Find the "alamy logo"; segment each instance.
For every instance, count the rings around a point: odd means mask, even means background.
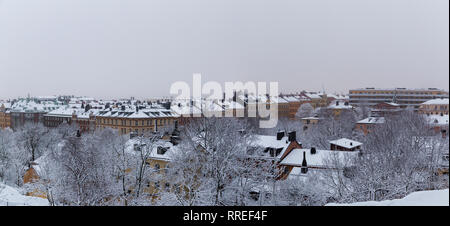
[[[192,87],[186,82],[182,81],[177,81],[170,86],[170,95],[176,95],[175,100],[181,102],[186,102],[190,105],[195,105],[201,110],[201,114],[205,117],[256,117],[260,119],[259,124],[260,128],[272,128],[276,126],[278,121],[278,82],[270,82],[267,88],[267,82],[253,82],[249,81],[245,82],[237,81],[224,83],[224,90],[220,83],[215,81],[209,81],[203,84],[201,80],[201,74],[193,74]],[[239,111],[225,111],[225,115],[222,110],[216,110],[224,101],[228,101],[237,98],[235,94],[239,94],[239,99],[245,106],[245,110]],[[191,117],[201,117],[197,114],[192,114]]]

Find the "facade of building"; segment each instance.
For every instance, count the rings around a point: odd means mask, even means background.
[[[399,104],[394,103],[390,102],[389,103],[383,102],[381,103],[379,103],[371,107],[370,115],[374,117],[383,117],[389,115],[393,115],[398,113],[402,111],[402,109]]]
[[[419,113],[430,115],[448,115],[449,113],[449,100],[448,98],[444,98],[442,99],[435,99],[427,101],[421,104],[419,108]]]
[[[288,118],[291,119],[295,119],[296,116],[295,116],[299,108],[302,103],[302,101],[294,96],[282,96],[282,98],[286,100],[288,103]]]
[[[1,103],[0,106],[0,129],[3,129],[11,127],[11,117],[10,112],[9,105],[4,103]]]
[[[408,107],[412,107],[417,108],[424,102],[432,99],[441,98],[448,98],[448,92],[434,88],[422,89],[413,89],[399,88],[389,89],[367,88],[363,88],[361,89],[355,89],[349,91],[349,97],[350,105],[357,106],[363,106],[361,105],[372,106],[384,102],[393,102],[399,104],[403,108]]]
[[[353,111],[353,107],[347,102],[342,102],[339,100],[334,100],[325,110],[335,117],[339,117],[343,112],[349,112]]]
[[[133,132],[135,134],[140,135],[151,132],[159,131],[177,125],[178,115],[174,112],[169,109],[159,108],[151,108],[137,109],[133,112],[131,109],[127,110],[111,109],[104,109],[99,111],[95,116],[96,124],[97,128],[107,128],[107,127],[118,130],[122,134],[128,134]]]
[[[354,151],[361,150],[363,144],[357,141],[345,138],[341,138],[336,140],[330,141],[330,150],[343,151]]]
[[[51,111],[55,110],[64,105],[63,103],[53,100],[47,100],[48,98],[39,97],[41,99],[35,98],[28,98],[20,99],[11,105],[11,128],[14,129],[18,128],[28,123],[44,123],[44,115]]]
[[[79,128],[81,132],[92,131],[96,128],[96,124],[95,115],[96,110],[92,109],[86,111],[85,109],[78,109],[70,108],[67,106],[55,110],[48,113],[43,116],[44,118],[43,122],[45,127],[56,127],[64,123],[71,125],[75,125]]]
[[[383,117],[368,117],[368,118],[361,120],[356,123],[355,130],[360,131],[365,135],[366,135],[377,125],[382,124],[385,122],[385,118]]]

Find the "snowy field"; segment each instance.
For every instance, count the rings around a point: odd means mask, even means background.
[[[414,192],[405,197],[401,199],[390,200],[380,201],[375,201],[361,202],[345,204],[341,204],[331,203],[326,206],[449,206],[449,189],[443,189],[445,190],[426,191]]]
[[[14,188],[1,183],[0,184],[0,206],[48,206],[49,204],[47,199],[22,195],[18,190]]]

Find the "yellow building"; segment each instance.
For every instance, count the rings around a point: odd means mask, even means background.
[[[448,115],[449,113],[449,99],[447,98],[443,99],[435,99],[427,101],[421,104],[419,108],[419,113],[430,115]]]
[[[11,113],[10,115],[9,109],[6,108],[5,104],[1,104],[0,107],[0,128],[3,129],[11,127]]]
[[[109,128],[116,129],[122,134],[127,134],[133,132],[139,135],[146,133],[151,132],[159,131],[165,128],[169,128],[177,124],[178,115],[174,112],[170,110],[157,108],[158,109],[149,108],[151,109],[143,109],[134,111],[126,110],[108,109],[99,111],[96,115],[96,124],[97,128]]]

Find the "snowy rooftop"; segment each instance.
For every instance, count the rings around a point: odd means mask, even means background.
[[[129,109],[124,111],[116,109],[107,109],[101,110],[96,113],[96,116],[109,117],[131,118],[139,119],[140,118],[155,118],[174,117],[178,117],[178,114],[171,110],[161,108],[159,109],[149,108],[145,108],[137,111]]]
[[[165,161],[171,161],[178,150],[178,147],[173,145],[173,144],[168,141],[162,140],[158,140],[160,141],[155,142],[149,155],[149,159],[153,159]],[[142,143],[138,138],[134,138],[127,141],[127,152],[131,154],[134,154],[138,151],[134,149],[136,143],[136,145],[138,145]],[[162,152],[158,153],[158,148],[163,148],[166,150],[163,154]]]
[[[442,115],[444,116],[438,115],[432,115],[428,116],[425,116],[429,124],[434,125],[438,125],[440,126],[445,125],[449,125],[449,115]]]
[[[332,144],[346,148],[350,149],[351,148],[357,147],[363,145],[360,142],[345,138],[341,138],[336,140],[330,141],[330,144]]]
[[[429,100],[421,104],[426,105],[449,105],[449,100],[448,98],[444,98],[442,99],[435,99]]]
[[[328,150],[316,150],[316,154],[311,154],[311,149],[294,149],[279,163],[282,165],[297,166],[301,166],[303,159],[303,153],[305,153],[306,157],[307,166],[324,167],[328,165],[327,161],[333,160],[335,159],[339,161],[339,163],[344,164],[347,158],[353,158],[357,156],[359,152],[348,152]],[[327,166],[329,167],[334,167],[336,166]]]
[[[289,102],[298,102],[301,101],[297,98],[292,96],[283,96],[283,100],[284,99]]]
[[[357,122],[357,123],[364,124],[381,124],[385,122],[385,118],[383,117],[369,117],[367,118],[366,118]]]
[[[347,105],[343,102],[337,102],[335,101],[329,105],[328,108],[331,109],[352,109],[353,107],[351,105],[347,104]],[[339,104],[336,104],[337,103]]]
[[[279,159],[284,154],[287,148],[291,142],[289,142],[288,137],[286,135],[278,141],[276,136],[264,135],[256,135],[254,140],[251,145],[252,146],[263,148],[281,149],[281,151],[277,156]],[[301,143],[297,141],[300,145]]]
[[[13,104],[11,107],[11,111],[14,112],[49,112],[54,110],[62,106],[62,103],[54,101],[37,101],[33,99],[21,99]]]
[[[188,115],[192,114],[197,115],[201,114],[201,110],[194,105],[195,106],[191,106],[189,102],[180,102],[176,103],[172,103],[171,110],[175,112],[180,115]]]

